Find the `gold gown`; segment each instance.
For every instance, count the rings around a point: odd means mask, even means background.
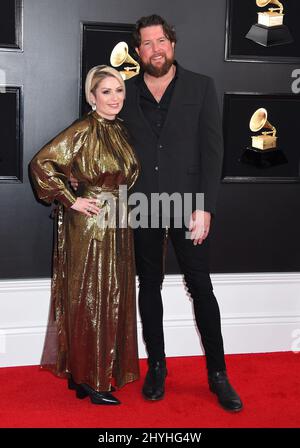
[[[103,192],[110,193],[115,200],[117,209],[119,202],[118,185],[127,185],[128,190],[135,182],[139,172],[139,164],[128,141],[126,131],[120,119],[106,120],[94,112],[74,123],[41,149],[31,162],[30,167],[35,188],[39,198],[50,203],[57,199],[59,203],[56,216],[57,229],[53,257],[53,270],[50,314],[41,365],[59,376],[65,377],[71,373],[76,383],[85,383],[98,391],[109,391],[114,378],[114,385],[118,388],[139,378],[136,324],[135,271],[132,229],[117,225],[113,227],[100,227],[96,217],[88,217],[70,208],[77,196],[86,197],[96,197]],[[79,187],[76,195],[69,187],[68,181],[71,173],[79,180]],[[112,202],[100,201],[101,212],[107,208]]]

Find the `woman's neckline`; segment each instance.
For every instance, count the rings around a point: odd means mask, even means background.
[[[93,111],[92,114],[94,118],[98,121],[102,123],[109,124],[114,124],[116,123],[118,119],[117,116],[113,119],[108,119],[100,115],[97,111]]]

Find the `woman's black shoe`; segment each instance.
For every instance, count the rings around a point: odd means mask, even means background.
[[[71,375],[68,379],[68,389],[72,390],[76,390],[78,385],[79,384],[75,383]]]
[[[76,389],[76,394],[77,398],[84,398],[89,395],[91,401],[93,404],[106,405],[117,405],[121,404],[121,402],[109,392],[100,392],[96,391],[86,384],[81,384],[77,390]]]
[[[73,379],[71,375],[68,379],[68,388],[71,390],[75,390],[76,392],[76,395],[81,395],[76,397],[78,398],[84,398],[89,395],[88,394],[88,393],[83,390],[82,389],[81,385],[76,383]],[[110,392],[114,392],[116,390],[112,385],[111,388]],[[77,394],[78,390],[79,392],[79,394]]]
[[[71,390],[75,390],[76,392],[76,397],[79,399],[83,399],[87,397],[88,395],[88,393],[82,388],[80,384],[77,384],[73,379],[71,375],[68,379],[68,388]]]

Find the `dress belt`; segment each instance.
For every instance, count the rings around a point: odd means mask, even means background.
[[[102,241],[106,233],[112,229],[127,227],[127,204],[121,202],[121,206],[119,200],[119,187],[98,186],[88,185],[85,184],[80,186],[80,196],[92,198],[90,197],[97,198],[97,206],[101,209],[99,214],[88,218],[92,224],[93,232],[93,238],[99,241]]]
[[[88,196],[93,195],[99,195],[102,193],[111,193],[114,195],[118,195],[119,193],[119,186],[116,187],[112,186],[97,186],[85,184],[81,184],[80,187],[80,194],[84,195],[87,194]]]

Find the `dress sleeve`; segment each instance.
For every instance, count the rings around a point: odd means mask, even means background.
[[[69,180],[71,172],[72,162],[75,156],[84,143],[87,137],[87,130],[80,127],[75,123],[63,131],[41,149],[35,156],[30,163],[30,170],[34,184],[35,189],[37,194],[40,199],[51,204],[56,199],[66,207],[71,207],[75,202],[77,198],[71,190],[69,186]]]

